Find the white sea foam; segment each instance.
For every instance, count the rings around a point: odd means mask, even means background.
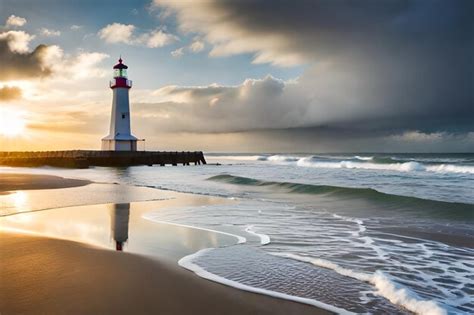
[[[267,295],[274,297],[311,305],[339,314],[355,314],[346,310],[312,299],[295,296],[283,293],[260,288],[254,287],[240,283],[236,281],[225,278],[209,272],[195,263],[194,260],[198,257],[212,250],[212,248],[207,248],[190,255],[183,257],[177,262],[180,266],[193,272],[203,278],[242,290],[255,293]]]
[[[390,164],[381,164],[366,162],[343,161],[337,162],[323,162],[315,161],[310,158],[303,158],[297,161],[297,166],[309,167],[322,168],[338,168],[357,169],[380,170],[387,170],[407,172],[414,171],[423,171],[427,169],[421,164],[417,162],[394,163]]]
[[[263,161],[267,160],[267,156],[261,155],[207,155],[206,158],[209,159],[228,160],[247,161]]]
[[[277,162],[281,163],[288,162],[295,162],[299,160],[301,158],[297,157],[284,155],[275,155],[267,157],[267,160],[271,162]]]
[[[339,219],[351,222],[356,223],[358,227],[358,230],[355,236],[360,236],[360,234],[366,231],[366,228],[364,224],[363,220],[340,215],[336,214],[332,214],[333,217]]]
[[[324,259],[315,258],[308,256],[303,256],[290,253],[269,253],[276,256],[288,258],[312,264],[321,267],[333,270],[339,274],[372,284],[377,289],[376,293],[388,299],[391,303],[399,305],[414,313],[424,315],[444,315],[448,313],[442,308],[435,301],[421,300],[415,296],[405,288],[400,288],[384,274],[382,272],[378,271],[373,274],[363,273],[339,266],[339,265]]]
[[[442,173],[459,173],[470,174],[474,174],[474,166],[450,165],[452,164],[441,164],[439,165],[427,166],[426,168],[428,171]]]
[[[190,225],[181,224],[167,221],[163,221],[159,219],[154,215],[151,213],[147,213],[142,216],[145,219],[158,223],[167,224],[184,227],[196,229],[226,235],[231,236],[237,238],[238,242],[236,243],[241,244],[246,243],[246,238],[238,235],[220,231],[216,230],[198,227]]]
[[[356,169],[379,170],[384,170],[405,172],[420,171],[443,173],[457,173],[474,174],[474,167],[468,166],[444,164],[434,165],[425,165],[421,163],[412,161],[408,162],[400,163],[383,164],[367,162],[342,161],[338,162],[326,162],[316,161],[309,157],[299,159],[296,163],[297,166],[319,168],[339,168]]]
[[[300,157],[288,155],[273,155],[269,156],[263,155],[250,155],[246,156],[240,155],[233,155],[224,156],[209,156],[208,159],[230,160],[253,161],[264,161],[279,164],[295,164],[302,167],[327,168],[367,169],[368,170],[384,170],[405,172],[418,171],[423,171],[441,173],[451,173],[474,174],[474,166],[464,165],[442,164],[427,165],[420,162],[414,161],[395,163],[377,163],[371,162],[375,159],[371,156],[354,156],[353,158],[360,161],[351,161],[347,160],[337,161],[323,161],[316,159],[312,156],[304,157]]]
[[[270,238],[268,235],[260,233],[253,231],[253,227],[254,226],[250,225],[246,227],[245,231],[250,234],[256,236],[260,238],[260,241],[261,245],[265,245],[270,243]]]
[[[368,161],[373,160],[373,157],[356,156],[354,156],[354,157],[354,158],[360,160],[364,161]]]

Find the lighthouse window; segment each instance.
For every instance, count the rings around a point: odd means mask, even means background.
[[[127,70],[125,69],[115,69],[114,72],[114,77],[127,77]]]
[[[125,114],[122,114],[122,119],[125,119]]]

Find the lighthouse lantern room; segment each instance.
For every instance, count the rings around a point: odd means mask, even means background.
[[[137,138],[131,134],[129,95],[129,90],[132,86],[132,81],[128,80],[127,75],[127,71],[128,67],[122,63],[121,57],[113,68],[114,70],[114,76],[110,83],[110,87],[113,91],[113,96],[111,117],[110,130],[108,135],[102,139],[102,150],[115,151],[137,151]]]

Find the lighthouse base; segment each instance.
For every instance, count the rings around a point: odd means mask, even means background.
[[[102,141],[101,150],[106,151],[137,151],[137,140],[122,140],[102,139]]]

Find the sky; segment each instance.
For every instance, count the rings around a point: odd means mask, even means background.
[[[153,0],[128,1],[0,0],[0,92],[0,150],[100,149],[100,139],[108,133],[113,92],[108,88],[113,66],[121,54],[133,84],[130,91],[132,131],[138,138],[147,140],[138,147],[147,150],[203,150],[207,152],[474,152],[474,0],[323,0],[187,1]]]

